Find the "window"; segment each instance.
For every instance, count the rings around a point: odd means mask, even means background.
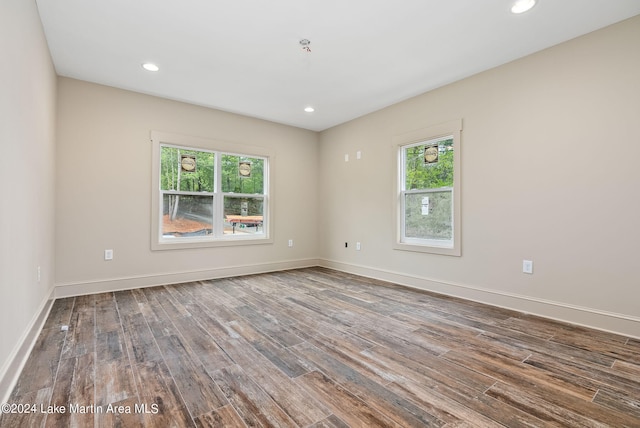
[[[397,235],[395,249],[427,252],[460,256],[460,143],[461,121],[456,121],[398,136],[394,140],[398,166],[396,200],[396,219]]]
[[[269,156],[263,149],[241,145],[205,140],[189,137],[152,132],[154,187],[152,195],[152,249],[185,248],[213,246],[263,243],[272,242],[269,238],[269,202],[268,198]]]

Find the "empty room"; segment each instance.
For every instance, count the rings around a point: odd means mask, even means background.
[[[172,1],[1,0],[0,5],[0,141],[2,149],[0,231],[0,427],[472,427],[640,427],[640,276],[637,272],[640,240],[640,3],[636,0],[339,1]]]

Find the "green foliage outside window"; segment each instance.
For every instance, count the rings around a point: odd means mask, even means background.
[[[187,192],[214,192],[214,178],[215,154],[211,152],[189,150],[166,146],[161,148],[161,158],[160,185],[162,190],[173,190]],[[264,159],[241,156],[221,154],[221,191],[227,193],[264,194]],[[181,169],[181,158],[186,155],[193,156],[196,160],[196,169],[191,172]],[[250,164],[250,174],[246,176],[240,176],[239,167],[240,162]]]
[[[161,166],[160,177],[161,181],[160,185],[162,190],[176,190],[188,192],[214,192],[214,167],[215,155],[211,152],[188,150],[171,147],[163,146],[161,152]],[[181,169],[181,156],[188,155],[195,157],[196,161],[196,169],[192,172],[188,172]]]
[[[222,154],[222,191],[227,192],[257,194],[264,193],[264,159]],[[250,175],[246,177],[242,177],[239,172],[239,166],[240,162],[245,162],[250,163]]]
[[[432,189],[453,186],[454,164],[453,139],[446,139],[438,142],[439,157],[437,163],[428,164],[424,162],[424,155],[425,147],[431,145],[430,143],[409,147],[405,149],[405,190],[420,189]]]

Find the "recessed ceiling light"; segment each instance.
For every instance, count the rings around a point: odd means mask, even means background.
[[[513,5],[511,9],[511,13],[518,14],[523,13],[533,8],[536,3],[536,0],[517,0]]]
[[[314,107],[308,106],[304,108],[304,111],[308,113],[311,113],[315,111]]]
[[[159,67],[155,64],[151,63],[143,63],[142,66],[145,70],[153,72],[159,71]]]

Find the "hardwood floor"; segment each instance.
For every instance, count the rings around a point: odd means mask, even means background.
[[[312,268],[283,272],[62,299],[56,301],[9,402],[24,413],[2,414],[0,427],[52,426],[249,427],[273,426],[282,427],[482,427],[505,426],[640,427],[640,340],[573,326],[471,302],[416,291],[323,268]]]

